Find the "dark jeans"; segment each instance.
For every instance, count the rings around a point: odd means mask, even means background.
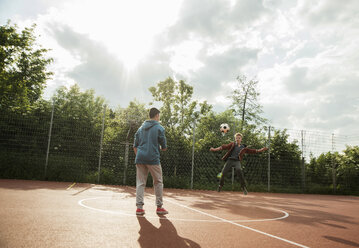
[[[222,176],[220,180],[220,186],[222,187],[224,184],[224,178],[226,174],[230,171],[232,167],[234,167],[236,172],[237,178],[239,181],[241,185],[242,189],[247,186],[246,185],[245,181],[241,167],[241,164],[239,160],[234,160],[228,159],[225,164],[222,170]]]

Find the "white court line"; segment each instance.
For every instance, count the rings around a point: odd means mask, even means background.
[[[202,211],[192,208],[176,202],[166,199],[163,200],[179,206],[199,213],[208,216],[226,223],[232,224],[236,226],[240,227],[259,233],[267,236],[273,238],[277,239],[296,246],[304,248],[309,248],[309,247],[289,240],[270,234],[253,228],[242,225],[233,221],[222,218]],[[89,209],[106,213],[117,214],[119,214],[129,216],[135,216],[132,214],[125,213],[123,212],[119,212],[107,210],[99,209],[87,206],[88,205],[83,204],[83,202],[89,200],[93,200],[101,198],[107,198],[105,197],[94,197],[96,198],[92,198],[84,199],[79,201],[78,204],[84,207]],[[135,190],[135,189],[131,187],[127,187],[133,190]],[[146,192],[144,193],[148,194],[152,196],[153,195]]]
[[[245,226],[229,220],[213,215],[196,209],[180,204],[166,199],[165,201],[169,202],[173,204],[177,205],[202,214],[222,221],[228,223],[256,232],[285,242],[295,245],[299,247],[306,248],[310,248],[307,246],[305,246],[295,242],[279,237],[262,231],[252,228]]]
[[[295,245],[299,247],[305,248],[309,248],[309,247],[292,241],[273,235],[256,229],[245,226],[229,220],[210,214],[193,208],[183,205],[179,203],[174,202],[167,199],[163,199],[166,201],[171,203],[194,211],[202,214],[222,221],[228,223],[256,232],[273,238],[289,243]],[[130,188],[136,190],[135,188],[129,187]]]
[[[108,196],[106,197],[98,197],[83,199],[78,201],[78,204],[83,207],[93,210],[98,211],[105,213],[120,215],[131,216],[138,216],[135,214],[131,214],[120,210],[118,211],[107,210],[98,208],[91,207],[85,204],[84,202],[89,201],[107,198],[111,198]],[[283,219],[288,217],[290,215],[286,212],[278,209],[270,208],[260,207],[258,208],[268,209],[284,213],[284,215],[276,218],[266,219],[260,219],[238,220],[232,220],[232,222],[254,222],[271,221]],[[213,223],[224,222],[221,220],[211,220],[205,219],[207,220],[195,219],[186,219],[178,218],[166,217],[165,219],[173,220],[177,221],[198,222],[209,222]],[[155,219],[159,219],[158,215],[154,216],[150,216],[146,215],[147,218]],[[179,205],[177,204],[172,202],[172,204]],[[169,202],[171,201],[167,200],[165,200]]]

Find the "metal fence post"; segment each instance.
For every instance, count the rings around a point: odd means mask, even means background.
[[[332,154],[331,158],[332,157],[331,161],[332,165],[332,174],[333,188],[333,192],[336,193],[336,186],[337,188],[336,181],[336,171],[334,157],[335,156],[334,153],[335,149],[334,138],[334,134],[333,132],[331,141],[332,143]]]
[[[270,154],[271,148],[270,150],[271,138],[271,126],[269,126],[268,131],[268,168],[267,172],[268,188],[268,192],[270,192]]]
[[[236,168],[232,167],[232,174],[231,178],[232,188],[232,192],[234,189],[234,183],[235,169]],[[233,130],[232,134],[233,132],[233,138],[235,143],[235,136],[236,132],[235,127],[235,121],[233,121],[232,126],[233,126]]]
[[[191,186],[190,184],[191,189],[193,189],[193,185],[194,169],[194,160],[195,144],[195,132],[196,124],[194,120],[193,122],[193,137],[192,152],[192,156],[191,171]]]
[[[53,122],[54,110],[54,100],[52,103],[52,108],[50,124],[49,131],[48,139],[48,143],[46,157],[45,166],[44,177],[46,180],[47,174],[48,161],[50,145],[51,141],[52,129]]]
[[[99,158],[98,171],[98,183],[100,182],[100,178],[101,164],[102,149],[103,143],[104,127],[106,111],[106,106],[105,104],[103,112],[102,127],[101,133],[100,146]]]
[[[124,172],[123,181],[123,185],[126,185],[126,177],[128,165],[129,148],[129,144],[126,140],[125,145],[125,150],[124,165]]]
[[[129,129],[130,130],[128,130],[125,143],[124,142],[125,146],[125,152],[124,163],[123,180],[123,185],[126,185],[127,171],[128,165],[129,151],[129,147],[130,143],[128,142],[129,136],[131,129],[131,123]]]
[[[301,139],[302,155],[301,163],[302,179],[302,190],[304,191],[306,187],[306,178],[305,165],[304,161],[305,163],[304,152],[304,130],[301,130]]]

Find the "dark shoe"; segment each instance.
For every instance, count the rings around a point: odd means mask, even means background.
[[[161,207],[157,207],[156,213],[162,215],[168,214],[168,211],[165,209]]]
[[[223,187],[219,185],[217,189],[217,192],[220,192],[222,188]]]
[[[136,215],[144,215],[145,213],[145,211],[143,209],[137,208],[136,213]]]
[[[243,194],[246,195],[248,194],[248,192],[245,186],[243,189]]]

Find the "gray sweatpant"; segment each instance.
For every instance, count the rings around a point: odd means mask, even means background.
[[[156,199],[156,203],[157,207],[162,207],[163,203],[163,197],[162,199],[163,191],[163,190],[162,168],[160,164],[158,165],[136,164],[136,172],[137,170],[136,177],[136,205],[137,207],[142,209],[144,204],[144,195],[148,174],[150,172],[153,179],[153,183]]]

